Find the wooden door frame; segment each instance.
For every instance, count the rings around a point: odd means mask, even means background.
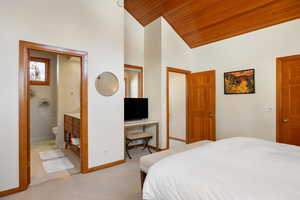
[[[139,83],[138,94],[139,98],[143,98],[144,96],[144,71],[143,67],[131,65],[125,64],[124,67],[124,71],[125,69],[126,68],[138,70],[142,71],[141,72],[141,77],[139,77]]]
[[[172,139],[179,141],[184,142],[188,144],[189,142],[189,131],[188,127],[189,113],[188,98],[189,100],[188,81],[188,75],[191,74],[191,71],[175,68],[171,67],[167,67],[166,70],[166,115],[167,133],[167,148],[168,150],[170,146],[169,142],[170,136],[170,107],[169,109],[170,103],[170,98],[169,94],[170,90],[169,82],[170,76],[170,72],[184,74],[186,77],[186,140],[184,141],[181,139],[172,137]]]
[[[81,102],[81,121],[80,130],[81,134],[80,141],[81,144],[80,153],[81,173],[87,173],[89,169],[88,168],[88,72],[88,52],[74,50],[41,44],[24,41],[19,41],[19,187],[14,192],[22,191],[27,189],[30,183],[30,174],[29,170],[30,160],[30,126],[29,83],[29,74],[28,76],[29,64],[30,50],[34,50],[61,55],[77,57],[81,58],[81,92],[80,96]]]
[[[276,142],[281,142],[281,132],[280,127],[282,119],[282,82],[283,84],[282,75],[282,71],[283,65],[281,64],[285,61],[293,60],[296,59],[300,59],[300,55],[292,55],[294,56],[280,57],[276,58]]]

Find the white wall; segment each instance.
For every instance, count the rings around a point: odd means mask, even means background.
[[[125,23],[125,27],[124,25],[125,31],[125,50],[124,48],[125,56],[125,64],[140,66],[144,66],[144,27],[133,17],[125,10],[125,19],[124,17]]]
[[[167,139],[166,128],[166,67],[173,67],[182,69],[191,70],[192,68],[192,50],[188,46],[178,35],[172,28],[165,20],[164,18],[160,18],[145,27],[145,69],[144,73],[145,77],[144,85],[145,89],[145,97],[152,97],[149,101],[149,106],[150,118],[151,120],[155,114],[155,119],[160,119],[160,148],[166,148]],[[159,118],[158,113],[161,113]],[[159,100],[158,98],[162,98]],[[153,97],[155,101],[152,99]]]
[[[162,120],[161,127],[162,125],[162,130],[161,134],[163,139],[163,148],[165,148],[167,140],[166,141],[167,134],[166,130],[167,126],[166,121],[166,70],[167,67],[172,67],[191,71],[193,63],[192,62],[192,51],[189,47],[174,30],[168,23],[164,18],[161,18],[162,30],[161,34],[162,36],[162,42],[161,46],[162,50],[162,67],[161,80],[162,86],[161,84],[162,91],[161,89],[162,95],[162,111],[161,109],[162,116]]]
[[[110,71],[116,74],[119,79],[123,80],[124,67],[124,13],[123,8],[118,7],[115,1],[89,0],[30,0],[24,1],[12,0],[8,1],[4,0],[0,0],[0,43],[3,50],[0,55],[2,70],[0,77],[1,93],[0,108],[1,106],[0,120],[2,125],[0,127],[0,158],[1,162],[0,169],[0,191],[18,187],[19,178],[18,117],[18,72],[19,40],[24,40],[74,49],[87,51],[89,53],[88,66],[88,74],[89,80],[88,85],[89,99],[88,103],[89,113],[88,125],[89,131],[89,167],[93,167],[98,165],[123,159],[124,155],[123,99],[124,95],[124,85],[122,81],[118,93],[111,97],[104,97],[98,94],[94,87],[94,81],[98,74],[105,71]]]
[[[176,33],[166,21],[162,17],[161,22],[161,28],[155,31],[161,31],[161,54],[154,57],[149,57],[145,53],[145,60],[155,59],[161,62],[161,80],[160,84],[161,92],[161,148],[165,148],[166,142],[166,97],[165,93],[166,89],[166,76],[165,67],[173,67],[190,70],[194,72],[216,69],[217,73],[217,139],[235,136],[249,136],[267,139],[275,141],[275,117],[275,87],[276,57],[287,56],[296,54],[300,54],[300,42],[299,38],[300,32],[300,20],[296,20],[239,36],[207,45],[199,48],[191,49],[185,43]],[[256,68],[256,94],[250,95],[224,95],[223,86],[223,72],[238,70],[249,68]],[[144,84],[151,85],[156,79]],[[156,35],[149,37],[155,40]],[[152,76],[145,73],[145,76]]]
[[[124,18],[125,24],[124,23],[125,37],[124,44],[125,44],[124,48],[125,64],[144,67],[144,27],[132,16],[125,10]],[[139,128],[134,128],[136,129],[131,129],[127,131],[127,135],[128,134],[139,132],[143,130]],[[131,91],[133,97],[137,97],[137,94],[138,90],[133,90],[135,91]],[[131,87],[131,88],[135,88],[134,84],[139,82],[131,81],[132,86]],[[136,144],[138,144],[138,141],[136,141]]]
[[[170,125],[169,132],[169,136],[172,137],[178,138],[184,140],[186,139],[186,109],[187,111],[186,104],[186,76],[187,75],[178,73],[170,72],[169,75],[169,102],[170,102],[169,106],[170,110],[169,115]]]
[[[275,125],[276,116],[276,57],[280,57],[300,54],[300,20],[296,20],[239,36],[214,43],[201,47],[193,49],[193,71],[202,71],[215,69],[217,78],[216,104],[217,120],[217,139],[235,136],[245,136],[256,137],[275,141],[276,135],[276,123]],[[224,95],[223,73],[229,71],[241,70],[251,68],[255,68],[256,72],[256,94],[246,95]]]
[[[65,146],[64,145],[64,113],[80,113],[80,100],[81,78],[81,69],[80,58],[65,56],[58,55],[58,63],[57,67],[58,69],[58,82],[57,89],[58,93],[57,98],[58,105],[57,116],[58,122],[57,124],[59,128],[59,132],[56,137],[56,144],[61,147]]]
[[[145,27],[145,51],[144,74],[144,96],[149,99],[149,120],[158,120],[161,124],[161,106],[162,102],[161,91],[161,41],[161,21],[162,20],[158,19],[153,22]],[[162,133],[160,136],[160,143],[164,142],[164,138],[162,138]],[[162,130],[160,125],[160,132]],[[155,130],[148,130],[152,132]],[[151,140],[154,141],[156,140]]]
[[[190,70],[192,67],[192,51],[188,46],[177,34],[165,20],[164,18],[160,18],[145,27],[145,28],[128,13],[125,10],[125,63],[128,64],[144,66],[144,85],[145,97],[152,97],[149,100],[149,109],[150,119],[156,119],[160,121],[160,133],[161,149],[166,147],[166,94],[166,67],[173,67]],[[161,96],[161,100],[155,99]],[[157,116],[159,111],[161,116]],[[157,79],[161,76],[161,80]]]
[[[50,72],[50,81],[48,86],[41,85],[31,85],[30,88],[33,92],[34,96],[30,98],[30,138],[32,142],[44,140],[54,139],[54,135],[52,132],[52,127],[56,126],[57,120],[57,114],[56,116],[57,108],[57,78],[56,74],[57,70],[57,59],[55,54],[48,54],[36,51],[32,51],[30,56],[42,58],[47,58],[50,60],[50,64],[49,68]],[[49,103],[49,105],[40,105],[42,100],[47,100]]]
[[[162,66],[163,68],[167,67],[171,67],[189,70],[193,69],[192,68],[192,55],[193,51],[189,47],[167,22],[164,18],[161,18],[161,27],[162,25],[161,32],[162,38],[161,42],[162,62]]]

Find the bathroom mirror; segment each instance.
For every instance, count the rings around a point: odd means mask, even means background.
[[[95,84],[96,89],[98,92],[100,94],[104,96],[111,96],[115,94],[118,91],[119,87],[119,81],[118,79],[113,73],[109,72],[103,72],[103,73],[99,75],[96,79]]]

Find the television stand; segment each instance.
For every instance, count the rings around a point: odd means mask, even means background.
[[[157,121],[146,120],[143,120],[139,121],[129,121],[124,123],[124,127],[125,131],[124,130],[125,136],[125,145],[124,143],[125,149],[125,153],[126,151],[126,141],[128,128],[129,129],[141,127],[143,128],[143,134],[145,131],[146,127],[153,126],[157,127],[156,128],[156,133],[155,137],[156,141],[156,145],[155,150],[158,151],[159,151],[159,122]]]
[[[140,119],[142,120],[137,120],[125,121],[125,125],[134,124],[146,122],[150,122],[149,121],[148,119]]]

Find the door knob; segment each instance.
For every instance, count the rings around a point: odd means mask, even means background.
[[[209,115],[210,118],[213,118],[214,116],[211,112]]]
[[[283,119],[282,122],[284,123],[286,123],[290,120],[286,119]]]

